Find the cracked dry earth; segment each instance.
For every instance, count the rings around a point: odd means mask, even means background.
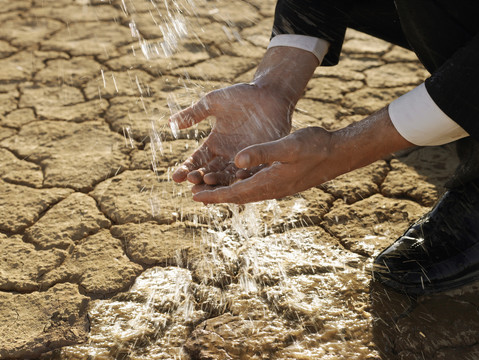
[[[93,359],[479,359],[479,301],[475,284],[444,294],[412,300],[372,283],[369,271],[371,259],[432,206],[457,163],[452,147],[421,148],[385,159],[300,194],[279,200],[238,207],[206,207],[191,201],[188,186],[173,184],[169,178],[170,170],[190,153],[210,130],[207,122],[173,137],[166,124],[170,113],[195,101],[206,92],[234,82],[249,81],[268,43],[274,7],[273,0],[199,1],[1,0],[0,15],[0,344],[0,358]],[[336,129],[358,120],[419,84],[428,76],[412,53],[357,32],[348,31],[341,62],[336,68],[318,68],[294,114],[295,128],[313,125]],[[173,54],[144,57],[138,40],[143,41],[145,53],[151,55],[159,49]]]

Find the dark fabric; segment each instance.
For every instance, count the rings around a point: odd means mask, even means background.
[[[457,154],[460,160],[460,162],[452,177],[446,182],[445,187],[448,189],[453,189],[464,185],[472,181],[475,181],[479,187],[478,178],[479,180],[479,142],[471,137],[466,137],[456,142]]]
[[[425,84],[428,92],[434,101],[441,109],[445,113],[462,127],[473,137],[479,141],[479,34],[457,51],[437,70],[426,80]]]
[[[413,50],[430,73],[434,72],[453,56],[455,52],[472,40],[479,30],[479,0],[455,0],[454,2],[447,0],[396,0],[395,2],[403,30]],[[453,2],[454,6],[450,6]]]
[[[348,27],[374,36],[403,47],[409,48],[409,44],[403,33],[393,0],[333,0],[329,1],[307,0],[278,0],[276,7],[272,36],[280,34],[295,34],[313,36],[330,41],[330,48],[322,63],[322,66],[332,66],[338,63],[346,29]]]
[[[453,7],[450,1],[440,1],[396,0],[397,8],[404,32],[417,56],[432,75],[425,84],[429,94],[437,105],[451,118],[463,127],[474,139],[479,139],[479,0],[455,0]]]
[[[346,29],[346,11],[349,9],[351,1],[341,0],[328,2],[328,1],[319,2],[312,0],[278,0],[276,7],[273,28],[273,36],[280,34],[293,34],[313,36],[327,40],[331,43],[328,53],[323,61],[323,65],[334,65],[338,63],[340,53]]]
[[[330,50],[323,61],[323,65],[334,65],[338,62],[346,28],[350,27],[413,50],[424,65],[433,74],[426,81],[426,88],[435,102],[444,112],[461,126],[475,139],[479,138],[479,0],[322,0],[278,0],[272,36],[279,34],[298,34],[319,37],[331,42]]]

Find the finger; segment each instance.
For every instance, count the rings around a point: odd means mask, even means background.
[[[172,175],[172,177],[175,182],[182,182],[186,180],[189,173],[198,169],[202,167],[209,162],[213,155],[212,155],[207,146],[203,145],[198,149],[181,165],[176,169]]]
[[[199,170],[193,170],[193,171],[188,173],[187,175],[187,179],[190,183],[195,184],[201,184],[203,181],[203,177],[204,173],[202,172],[205,170],[201,169]]]
[[[182,182],[186,180],[189,173],[196,170],[197,166],[194,161],[190,157],[181,165],[174,171],[172,175],[172,179],[176,182]]]
[[[232,203],[241,204],[269,199],[279,198],[288,195],[283,183],[279,179],[277,165],[263,170],[257,173],[253,176],[247,179],[237,182],[230,186],[222,187],[200,191],[194,194],[193,200],[205,203]]]
[[[210,112],[210,108],[208,105],[208,98],[209,97],[205,96],[196,103],[175,114],[170,117],[170,121],[177,125],[178,129],[184,129],[189,127],[203,120],[212,114]]]
[[[204,178],[204,182],[209,185],[213,186],[222,185],[220,186],[230,185],[235,179],[235,172],[237,171],[233,171],[229,172],[219,172],[206,174]]]
[[[193,195],[193,200],[199,202],[203,202],[204,204],[219,203],[229,203],[242,204],[248,202],[239,195],[235,194],[232,189],[234,185],[231,186],[218,188],[210,190],[208,189],[198,192]]]
[[[202,191],[214,190],[215,188],[216,187],[205,184],[200,184],[192,186],[191,191],[194,195],[195,194]]]
[[[206,184],[211,185],[229,185],[234,181],[236,177],[235,175],[238,169],[233,163],[228,163],[230,164],[220,171],[216,172],[212,172],[205,175],[203,180]]]
[[[225,169],[230,162],[225,159],[221,157],[216,157],[211,161],[201,168],[188,173],[187,177],[188,181],[194,184],[200,184],[204,181],[204,177],[210,173]]]
[[[240,169],[235,173],[236,178],[242,180],[250,177],[259,171],[263,169],[268,165],[265,164],[263,164],[252,168],[246,169]]]
[[[287,162],[291,160],[296,148],[297,144],[292,138],[290,134],[289,136],[270,142],[249,146],[238,153],[235,158],[235,164],[240,168],[248,168],[258,166],[262,164],[267,164],[272,163],[275,161]]]
[[[178,183],[182,182],[186,180],[187,176],[190,171],[187,166],[183,165],[182,165],[179,167],[173,172],[172,177],[173,181],[177,182]]]

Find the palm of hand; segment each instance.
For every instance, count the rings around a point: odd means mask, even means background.
[[[288,134],[290,130],[290,114],[293,106],[287,101],[276,98],[271,94],[251,84],[238,84],[227,88],[209,93],[196,104],[184,110],[177,115],[178,127],[184,128],[200,121],[211,115],[217,118],[211,132],[204,142],[180,168],[173,175],[174,181],[183,181],[187,178],[193,183],[198,184],[204,181],[210,185],[227,184],[231,182],[237,169],[233,163],[234,156],[241,150],[249,146],[278,139]]]

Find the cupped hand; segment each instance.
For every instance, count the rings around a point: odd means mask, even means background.
[[[332,133],[318,127],[313,127],[299,130],[281,139],[266,143],[251,146],[238,153],[235,159],[236,165],[241,168],[257,167],[261,165],[268,165],[252,176],[226,187],[214,188],[205,184],[194,186],[192,190],[195,194],[193,200],[205,203],[235,203],[239,204],[269,199],[280,198],[297,193],[322,183],[336,176],[341,172],[343,167],[337,165],[331,157],[331,141]]]
[[[287,99],[272,93],[271,91],[253,84],[242,83],[209,93],[195,104],[172,116],[169,120],[180,129],[188,128],[212,115],[217,119],[210,133],[203,143],[172,175],[173,181],[180,182],[187,180],[194,184],[227,185],[232,182],[238,169],[233,160],[239,151],[251,145],[267,142],[281,138],[288,134],[291,128],[291,115],[294,105]]]
[[[238,153],[235,159],[236,165],[241,168],[252,168],[264,165],[269,165],[248,178],[238,181],[230,186],[214,188],[204,184],[193,186],[194,200],[206,203],[244,203],[284,197],[321,184],[342,174],[369,164],[394,152],[414,146],[399,133],[390,119],[387,106],[377,112],[362,120],[337,131],[330,132],[318,127],[313,127],[299,130],[281,139],[266,143],[250,146]]]

